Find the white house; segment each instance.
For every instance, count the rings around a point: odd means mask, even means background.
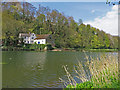
[[[37,38],[34,39],[34,43],[41,44],[47,44],[47,39],[49,38],[50,34],[45,34],[41,35],[36,35]]]
[[[26,34],[28,33],[20,33],[19,36],[19,38],[23,38],[23,42],[26,44],[35,44],[33,43],[42,44],[48,44],[48,43],[52,45],[52,46],[56,45],[54,43],[54,41],[51,35],[49,34],[35,35],[37,34],[32,33]]]
[[[34,40],[36,37],[37,36],[33,33],[28,33],[30,34],[24,33],[20,33],[19,36],[19,38],[23,38],[23,42],[26,44],[34,44]]]
[[[35,38],[34,43],[41,44],[46,44],[46,39],[36,39]]]

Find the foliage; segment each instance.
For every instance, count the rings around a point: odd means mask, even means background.
[[[54,38],[56,47],[59,48],[73,48],[77,49],[78,48],[97,49],[100,48],[98,49],[116,48],[117,50],[118,46],[118,37],[112,36],[108,34],[107,34],[103,31],[90,26],[91,25],[85,25],[82,21],[82,19],[79,19],[78,22],[79,23],[75,22],[74,18],[70,16],[68,17],[56,10],[52,10],[48,7],[44,7],[40,5],[39,4],[39,8],[37,9],[31,4],[27,2],[2,2],[2,38],[6,40],[5,41],[6,46],[11,46],[9,45],[16,46],[18,42],[18,37],[19,33],[24,33],[33,32],[36,34],[52,34]]]
[[[89,81],[86,82],[78,84],[77,82],[76,86],[70,85],[69,85],[65,88],[93,88],[93,83]]]
[[[53,48],[51,44],[47,44],[47,50],[52,50]]]
[[[109,4],[109,6],[112,5],[119,5],[120,3],[120,1],[116,2],[116,0],[111,0],[113,1],[109,0],[106,0],[106,4]]]
[[[64,65],[64,68],[67,74],[68,80],[69,81],[65,81],[60,78],[64,83],[65,86],[66,84],[66,88],[120,88],[120,85],[118,79],[119,81],[118,74],[119,74],[118,71],[118,56],[116,55],[102,55],[104,56],[100,56],[100,58],[89,58],[86,56],[87,61],[85,62],[86,66],[83,67],[83,63],[78,62],[78,67],[77,65],[75,69],[74,67],[74,71],[76,72],[76,76],[73,77],[68,71],[66,67]],[[75,81],[74,77],[76,77],[83,82],[80,83],[77,83],[77,81]],[[86,67],[86,71],[85,69]],[[91,77],[88,77],[89,76]]]
[[[27,49],[32,49],[39,50],[43,50],[44,49],[46,45],[44,44],[38,44],[34,43],[36,44],[25,44],[25,47],[22,48]]]

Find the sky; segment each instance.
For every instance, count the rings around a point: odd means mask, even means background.
[[[107,0],[17,0],[19,1],[23,2],[21,1],[34,2],[105,2]],[[12,2],[16,2],[16,0],[3,0],[1,1]],[[110,1],[111,1],[112,0],[110,0]]]
[[[89,24],[94,27],[104,31],[107,33],[111,34],[112,35],[118,35],[118,5],[110,5],[110,6],[105,4],[105,2],[29,2],[32,4],[36,7],[38,8],[39,4],[42,6],[48,6],[51,10],[55,9],[62,13],[62,11],[65,15],[66,16],[73,16],[74,19],[77,23],[79,19],[82,19],[84,24]]]
[[[100,29],[101,30],[105,31],[105,32],[110,34],[113,35],[118,35],[118,5],[114,5],[116,6],[113,6],[111,10],[107,12],[106,13],[105,15],[101,17],[97,17],[92,20],[87,21],[83,22],[86,24],[89,24],[95,27]],[[120,36],[120,33],[119,34]]]
[[[24,2],[22,1],[33,2],[106,2],[107,0],[2,0],[2,1],[9,2],[14,2],[19,1]],[[108,0],[108,1],[114,2],[118,2],[120,0]]]

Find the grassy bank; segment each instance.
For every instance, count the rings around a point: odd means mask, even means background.
[[[83,51],[88,52],[118,52],[118,49],[90,49],[80,48],[76,49],[72,48],[56,48],[54,49],[58,49],[62,51],[78,51],[85,52]]]
[[[14,46],[16,47],[12,46],[4,46],[0,47],[2,48],[2,51],[43,51],[46,46],[47,45],[41,44],[26,44],[22,46]]]
[[[79,51],[84,52],[82,51],[91,52],[116,52],[119,50],[117,49],[90,49],[80,48],[76,49],[72,48],[58,48],[54,47],[54,49],[51,45],[47,44],[49,45],[43,45],[39,44],[41,45],[33,44],[28,44],[24,46],[15,46],[17,47],[9,46],[2,46],[2,50],[5,51],[21,51],[19,50],[23,51],[21,50],[25,51],[23,50],[30,51],[42,50],[46,47],[44,46],[47,46],[47,50],[53,50],[53,51],[55,50],[58,51],[56,50],[60,51],[58,50],[63,51]]]
[[[117,52],[119,50],[117,49],[85,49],[85,51],[98,52]]]
[[[118,81],[119,77],[118,79],[118,56],[116,55],[107,55],[109,56],[104,55],[99,58],[92,58],[91,56],[90,60],[91,58],[90,62],[88,58],[86,55],[87,61],[85,66],[82,66],[84,65],[80,62],[78,62],[78,67],[77,65],[75,69],[74,67],[74,70],[76,74],[76,76],[72,76],[69,72],[67,68],[67,67],[64,66],[64,68],[66,72],[68,80],[69,81],[66,81],[60,78],[60,79],[64,84],[67,87],[64,89],[68,89],[77,88],[75,89],[84,88],[120,88],[120,85]],[[81,83],[77,83],[77,81],[73,78],[78,78],[76,79],[81,80]]]
[[[82,48],[84,49],[79,48],[74,50],[78,51],[82,51],[93,52],[117,52],[119,50],[117,49],[92,49]]]

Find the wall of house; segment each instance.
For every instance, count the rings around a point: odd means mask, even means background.
[[[33,33],[32,32],[29,38],[30,44],[34,44],[34,40],[36,37],[37,36]]]
[[[34,44],[36,42],[38,44],[46,44],[46,39],[36,39],[38,40],[34,40]]]
[[[29,40],[29,37],[25,37],[24,39],[24,43],[27,44],[28,44]]]
[[[34,40],[36,37],[37,36],[33,33],[31,33],[30,37],[24,37],[24,43],[27,44],[34,44]]]

